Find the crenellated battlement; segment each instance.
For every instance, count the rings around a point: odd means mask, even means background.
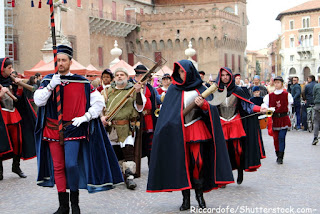
[[[229,13],[228,12],[216,9],[208,10],[203,9],[196,11],[198,10],[190,10],[190,9],[184,12],[163,13],[153,14],[137,14],[137,19],[138,23],[145,22],[163,21],[180,20],[204,19],[220,18],[226,20],[239,24],[240,24],[240,17],[236,15]]]

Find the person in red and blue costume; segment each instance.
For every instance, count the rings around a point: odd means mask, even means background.
[[[80,213],[79,200],[79,188],[86,189],[91,193],[112,189],[114,184],[123,182],[123,177],[115,154],[101,122],[98,118],[105,104],[102,95],[82,76],[70,73],[70,67],[72,63],[73,48],[63,45],[57,46],[57,52],[58,74],[48,74],[43,80],[39,88],[34,95],[34,101],[39,106],[38,117],[35,133],[38,164],[38,173],[37,184],[41,186],[46,186],[53,187],[55,182],[57,187],[60,207],[55,214],[65,213],[69,213],[69,194],[65,189],[70,188],[70,197],[72,213]],[[57,85],[60,85],[61,103],[63,122],[63,130],[64,137],[62,143],[59,137],[57,105],[57,97],[54,91]]]
[[[174,70],[172,76],[173,81],[165,96],[155,130],[151,155],[147,188],[147,192],[161,192],[182,191],[183,198],[183,202],[180,208],[181,211],[190,209],[190,189],[195,189],[196,198],[200,208],[205,208],[206,204],[203,196],[203,192],[208,192],[234,182],[231,166],[220,122],[219,115],[217,108],[209,104],[206,100],[212,100],[212,95],[205,100],[199,95],[207,89],[203,84],[199,74],[190,60],[182,60],[174,63]],[[183,109],[194,101],[198,106],[184,117],[183,114]]]
[[[243,170],[249,172],[256,171],[261,165],[260,159],[266,158],[258,119],[256,115],[249,115],[255,112],[265,113],[268,108],[258,106],[251,102],[247,92],[241,87],[235,85],[235,81],[231,69],[226,67],[220,68],[216,81],[219,91],[227,90],[227,96],[224,102],[221,103],[218,107],[221,122],[225,138],[227,145],[232,168],[238,170],[237,184],[241,184],[243,180]]]
[[[36,118],[35,113],[23,92],[23,88],[15,84],[22,80],[17,77],[13,83],[9,75],[13,72],[12,61],[8,58],[0,58],[0,83],[2,87],[0,90],[0,180],[3,180],[3,160],[13,159],[12,166],[12,172],[16,173],[21,178],[25,178],[27,177],[20,168],[20,159],[27,160],[35,157],[35,146],[34,131]],[[11,92],[19,100],[16,102],[6,93]]]

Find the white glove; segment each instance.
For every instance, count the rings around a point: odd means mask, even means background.
[[[48,90],[51,90],[55,88],[56,86],[61,84],[60,74],[54,74],[50,82],[47,87],[50,89]]]
[[[78,127],[83,123],[85,122],[89,122],[91,120],[91,116],[89,112],[86,112],[83,116],[79,117],[76,117],[71,120],[73,121],[72,125]]]

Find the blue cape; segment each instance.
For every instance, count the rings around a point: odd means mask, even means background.
[[[174,64],[174,71],[172,77],[173,83],[169,88],[166,94],[160,113],[155,130],[152,147],[147,188],[147,192],[155,192],[178,191],[192,188],[189,172],[189,167],[186,158],[186,144],[183,133],[184,129],[184,119],[182,114],[183,108],[183,91],[197,90],[201,93],[207,88],[202,85],[202,81],[196,69],[189,60],[182,60]],[[204,143],[203,167],[204,191],[209,191],[223,185],[234,182],[230,163],[217,108],[211,105],[208,112],[203,112],[203,119],[212,135],[214,139],[209,143]],[[184,70],[186,78],[183,81],[178,73],[178,67]],[[212,99],[212,96],[207,98],[208,100]]]
[[[123,182],[123,178],[121,170],[120,170],[117,158],[113,150],[104,127],[99,119],[93,119],[88,123],[84,123],[84,125],[88,131],[88,137],[89,141],[85,140],[81,140],[78,163],[80,173],[79,188],[83,189],[87,189],[89,193],[107,190],[113,188],[113,185],[118,183]],[[36,139],[36,147],[38,163],[38,173],[37,184],[41,186],[54,187],[54,176],[53,165],[51,156],[49,146],[47,141],[42,141],[43,130],[46,118],[46,112],[49,109],[53,110],[53,108],[47,105],[39,108],[38,113],[38,119],[36,125],[35,135]],[[78,75],[74,75],[70,77],[64,77],[64,79],[71,80],[76,80],[83,81],[85,85],[85,91],[87,99],[87,103],[90,103],[90,83],[83,77]],[[52,78],[52,74],[45,77],[40,87],[46,87]],[[52,99],[53,94],[49,99]]]

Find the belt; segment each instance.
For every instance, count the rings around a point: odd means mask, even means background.
[[[113,120],[111,121],[112,125],[124,125],[129,124],[129,120]]]
[[[148,109],[146,110],[145,110],[142,112],[144,116],[145,115],[152,115],[152,109]]]
[[[288,115],[287,111],[286,113],[273,113],[272,117],[281,118],[279,117],[284,117]]]
[[[46,121],[46,125],[49,129],[54,130],[59,130],[59,125],[56,124],[48,120]],[[70,121],[68,123],[67,121],[64,125],[63,123],[63,130],[65,130],[65,128],[73,123],[74,122]]]

